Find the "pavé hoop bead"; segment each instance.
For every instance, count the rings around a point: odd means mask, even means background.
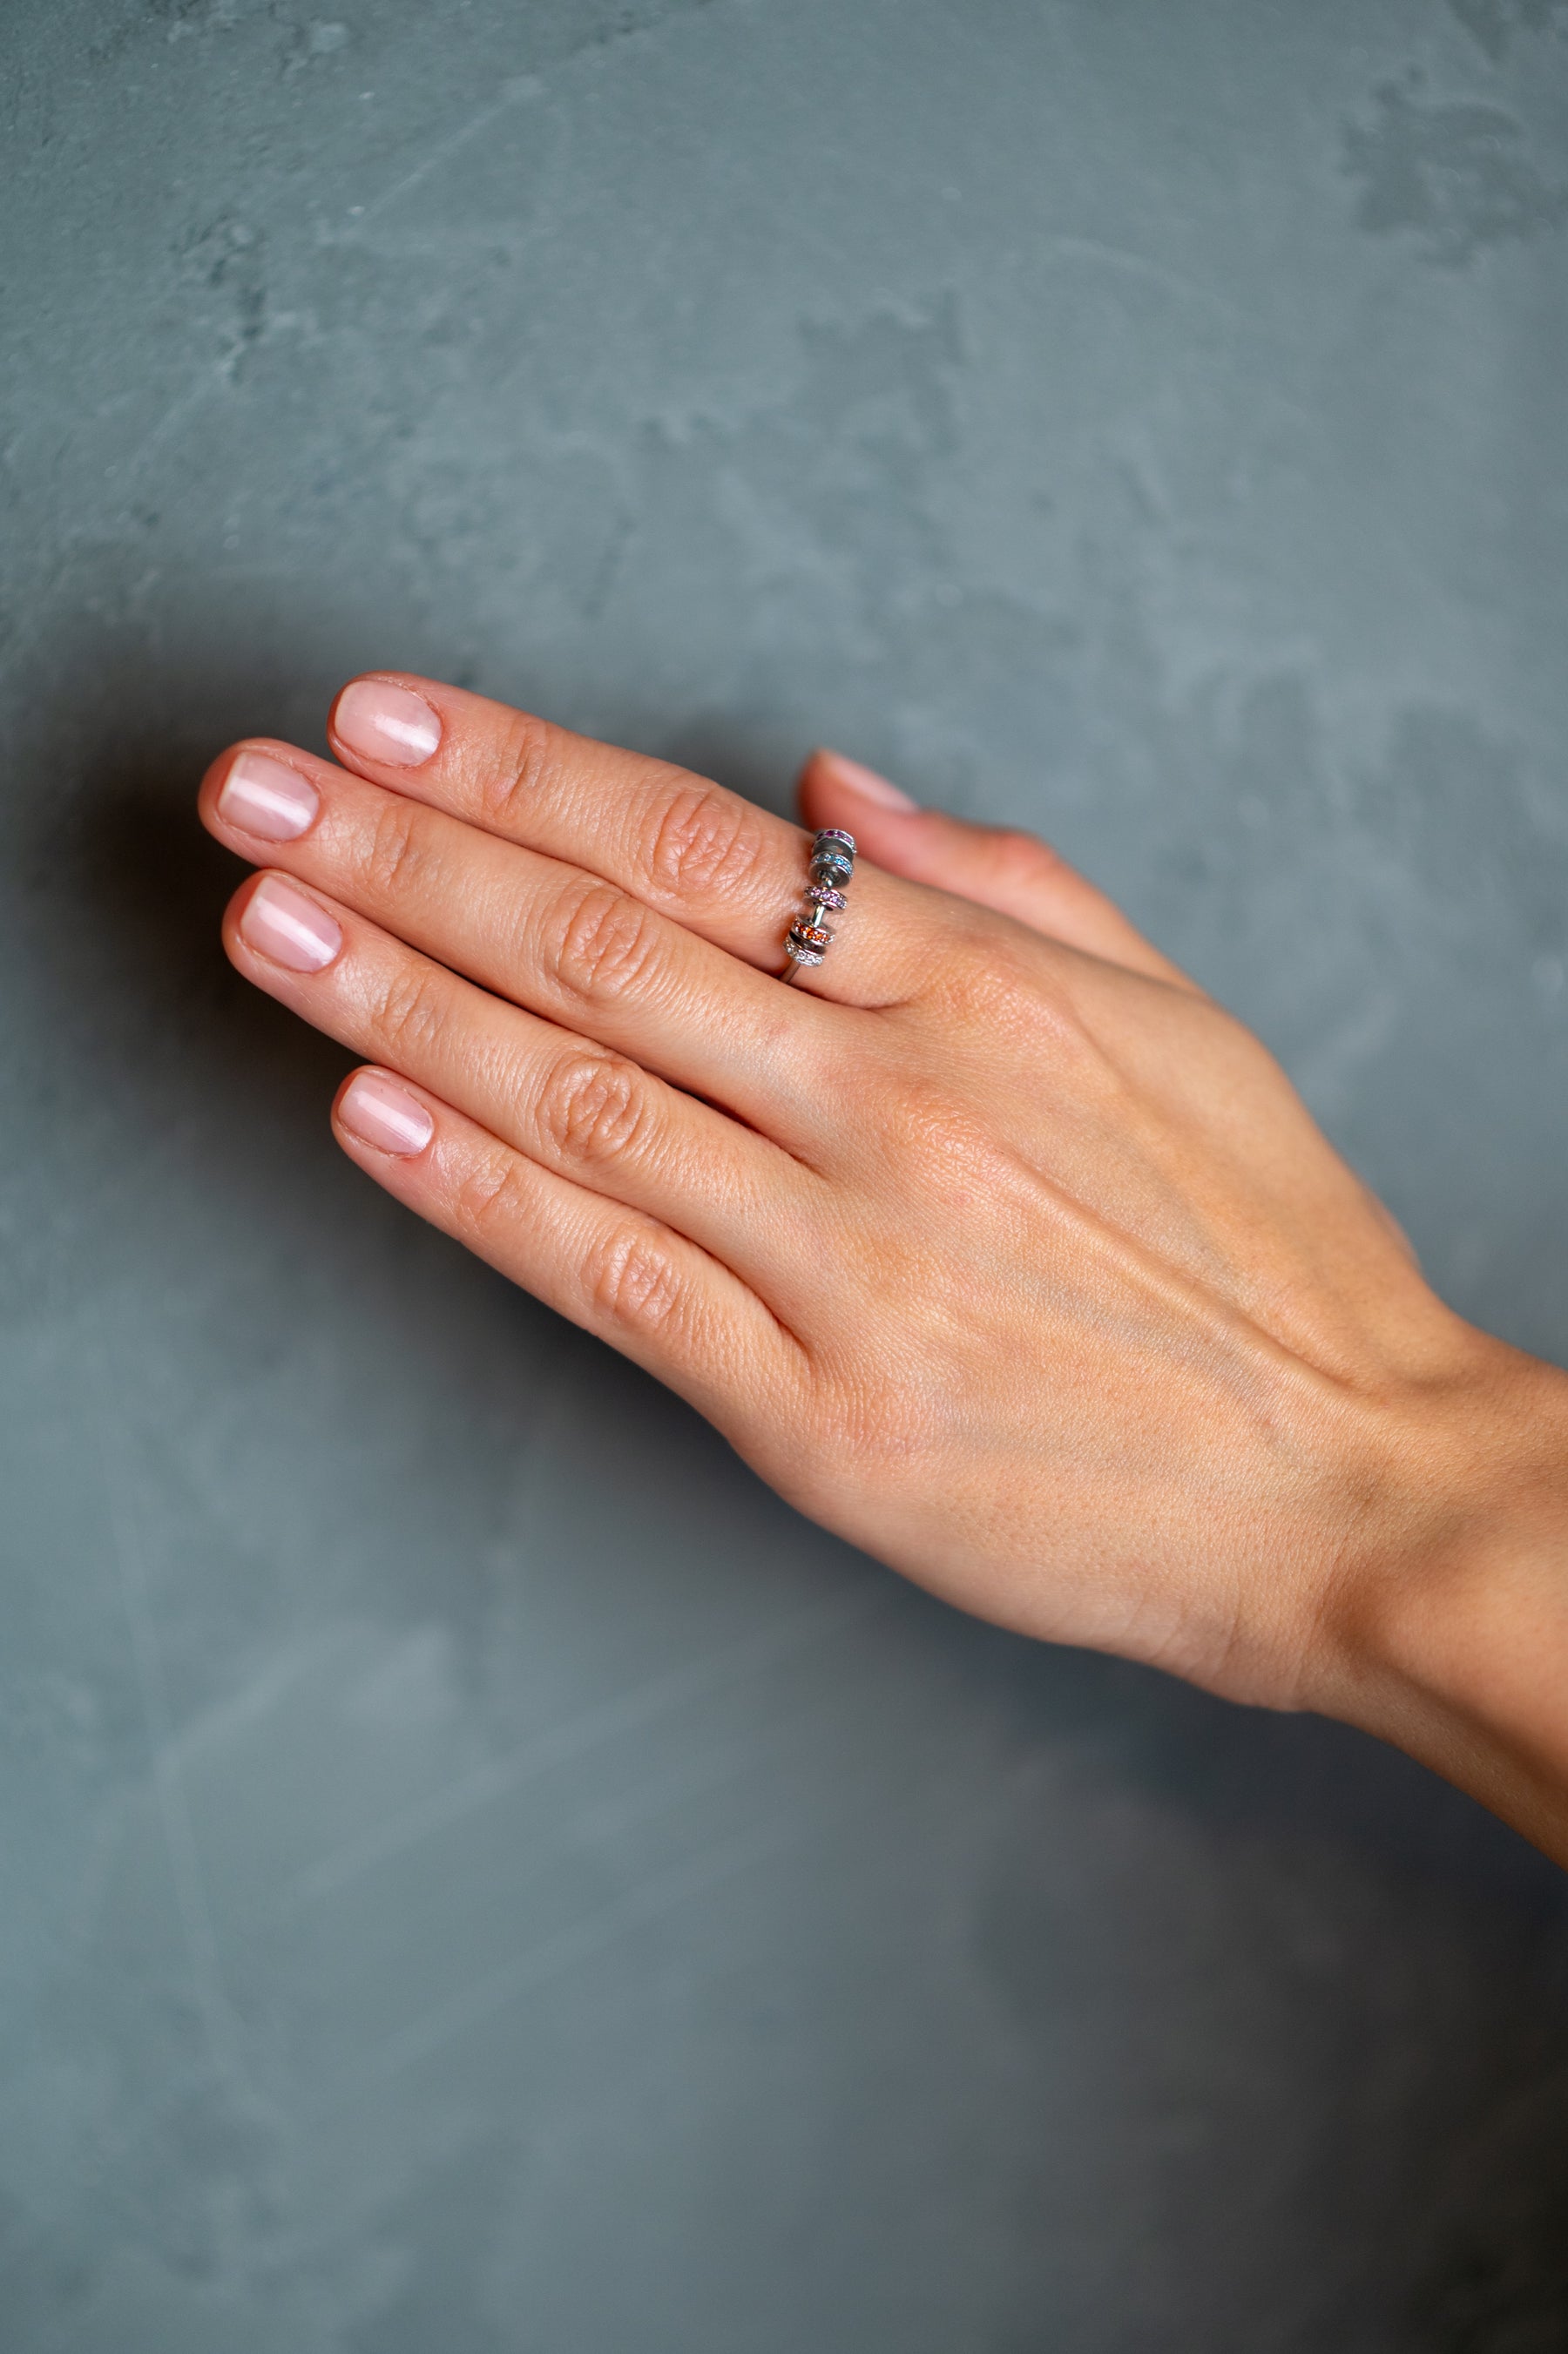
[[[783,978],[791,981],[800,969],[820,966],[835,935],[822,920],[826,912],[842,910],[846,906],[845,888],[853,875],[855,854],[854,836],[841,829],[826,829],[814,834],[810,863],[810,880],[804,890],[807,910],[792,918],[783,944],[789,961]]]

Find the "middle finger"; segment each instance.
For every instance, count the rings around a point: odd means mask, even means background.
[[[432,808],[344,772],[290,746],[257,741],[226,752],[204,779],[199,805],[209,830],[244,857],[290,871],[486,988],[584,1034],[789,1144],[812,1133],[823,1023],[844,1018],[727,954],[592,873],[497,838]]]
[[[693,1241],[755,1289],[763,1284],[793,1310],[799,1305],[801,1222],[816,1205],[817,1182],[778,1145],[603,1047],[483,991],[356,913],[271,872],[241,885],[224,921],[225,946],[240,972],[313,1025],[433,1094],[528,1159],[580,1187],[646,1214]]]
[[[495,835],[580,865],[752,965],[776,976],[785,968],[784,936],[790,918],[801,911],[810,839],[802,830],[705,778],[676,765],[592,739],[472,693],[412,676],[371,674],[354,681],[338,695],[329,724],[329,740],[347,768],[464,819]],[[797,975],[802,992],[867,1009],[900,1003],[916,994],[956,938],[981,920],[974,907],[863,864],[853,879],[847,909],[828,918],[838,940],[822,966]]]

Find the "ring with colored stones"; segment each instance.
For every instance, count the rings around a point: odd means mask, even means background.
[[[818,831],[813,839],[810,865],[810,878],[803,894],[808,908],[791,921],[783,944],[789,961],[782,978],[792,981],[802,968],[820,966],[835,935],[823,919],[828,913],[842,910],[846,905],[845,889],[853,875],[855,853],[854,836],[840,828]]]

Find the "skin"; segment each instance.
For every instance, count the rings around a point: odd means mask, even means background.
[[[1568,1377],[1465,1325],[1432,1293],[1394,1222],[1327,1143],[1268,1053],[1043,843],[924,811],[838,755],[814,754],[799,785],[804,823],[853,830],[862,853],[825,964],[781,986],[782,935],[806,878],[807,835],[705,779],[427,679],[376,673],[339,695],[329,732],[337,765],[262,738],[229,748],[203,779],[199,808],[211,832],[258,867],[226,914],[227,951],[247,979],[367,1060],[334,1104],[338,1141],[377,1184],[687,1397],[799,1509],[957,1605],[1025,1633],[1150,1661],[1238,1701],[1338,1715],[1400,1744],[1568,1861]]]

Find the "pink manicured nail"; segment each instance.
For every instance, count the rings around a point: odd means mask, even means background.
[[[298,771],[271,758],[246,751],[235,759],[217,801],[217,813],[228,823],[254,837],[272,841],[293,840],[307,831],[320,811],[320,796],[313,785]]]
[[[421,696],[383,680],[361,680],[349,685],[338,700],[333,722],[334,732],[355,754],[381,764],[412,768],[422,764],[437,750],[442,731],[438,715]]]
[[[303,972],[320,971],[334,960],[342,946],[342,928],[323,907],[276,876],[264,877],[247,904],[239,922],[239,934],[251,948],[289,970]]]
[[[380,1073],[361,1071],[354,1076],[338,1105],[338,1117],[344,1127],[362,1141],[385,1151],[404,1157],[418,1153],[429,1142],[434,1131],[434,1119],[423,1104],[406,1088]]]
[[[851,789],[868,801],[892,810],[913,811],[919,805],[908,795],[878,773],[830,749],[823,756],[832,763],[836,772]]]

